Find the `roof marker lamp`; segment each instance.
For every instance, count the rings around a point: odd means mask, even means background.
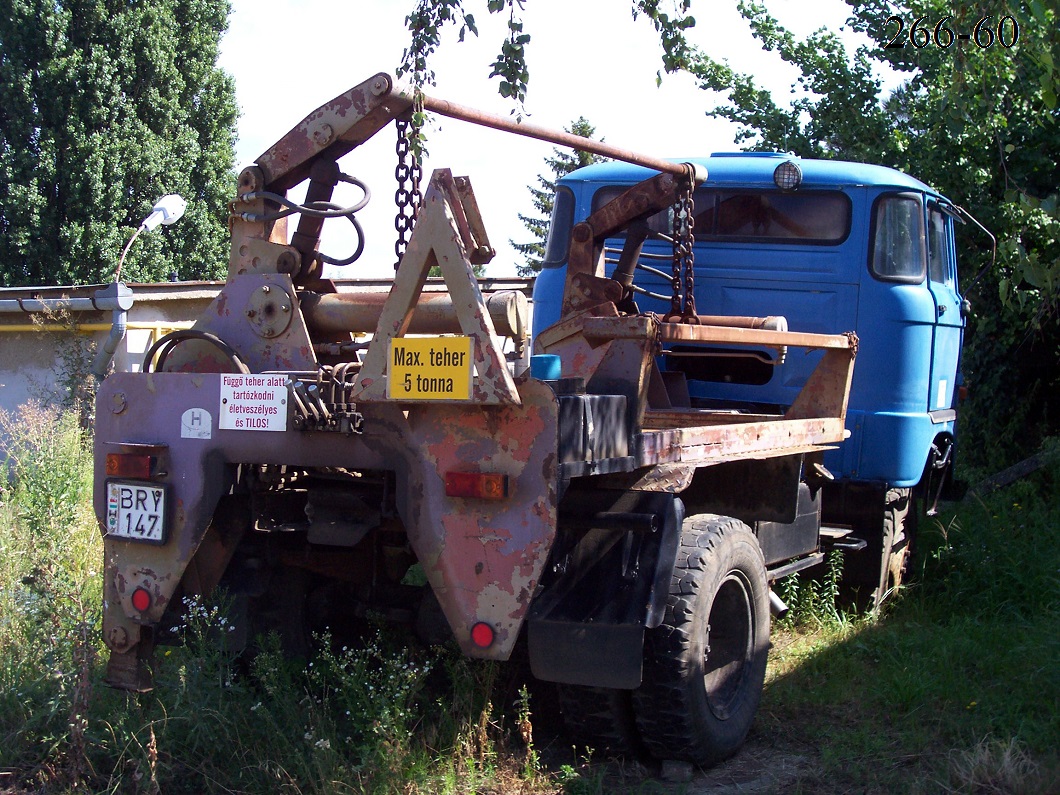
[[[779,189],[783,191],[794,191],[800,187],[803,177],[801,169],[795,161],[787,160],[777,166],[773,174],[774,182]]]

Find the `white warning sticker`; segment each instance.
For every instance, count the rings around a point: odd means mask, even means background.
[[[275,431],[285,431],[287,427],[287,396],[286,376],[280,375],[250,375],[223,375],[220,390],[220,429]]]
[[[192,408],[185,411],[181,417],[181,438],[205,439],[212,439],[212,417],[210,412],[203,408]]]

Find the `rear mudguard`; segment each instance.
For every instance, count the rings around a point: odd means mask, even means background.
[[[641,684],[644,630],[660,625],[666,605],[685,515],[683,501],[672,493],[620,491],[572,486],[561,504],[560,527],[550,564],[528,619],[528,641],[531,669],[538,679],[578,685],[631,689]]]

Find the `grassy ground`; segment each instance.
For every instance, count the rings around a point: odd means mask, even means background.
[[[386,632],[361,648],[323,651],[306,671],[291,667],[268,646],[249,670],[215,642],[227,627],[217,605],[190,604],[185,647],[163,650],[156,692],[137,698],[101,686],[104,650],[99,640],[101,546],[89,509],[89,454],[74,417],[34,409],[2,420],[16,477],[0,504],[0,792],[513,793],[699,792],[696,785],[665,785],[652,778],[654,771],[633,762],[591,763],[556,732],[547,689],[527,690],[509,667],[470,662],[453,652],[410,648]],[[826,586],[787,595],[797,615],[775,630],[768,684],[745,758],[797,760],[797,766],[781,791],[815,793],[1060,793],[1060,645],[1056,634],[1060,615],[1060,506],[1054,498],[1060,466],[1054,466],[1023,482],[922,525],[915,579],[881,616],[850,617],[835,610]]]
[[[972,499],[939,517],[922,521],[914,580],[882,616],[786,627],[776,634],[770,681],[756,731],[801,746],[816,762],[802,780],[805,792],[917,792],[1060,793],[1060,637],[1060,507],[1054,499],[1060,468],[1054,466],[985,500]]]

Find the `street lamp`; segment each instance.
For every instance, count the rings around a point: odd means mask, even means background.
[[[171,225],[181,218],[188,204],[179,194],[168,194],[157,201],[151,213],[143,220],[121,252],[119,262],[114,281],[118,283],[125,258],[128,251],[141,232],[151,232],[160,225]]]
[[[119,344],[125,336],[127,328],[127,314],[133,303],[132,291],[120,281],[121,270],[127,253],[141,232],[151,232],[160,225],[171,225],[181,218],[187,206],[186,200],[176,194],[168,194],[157,201],[149,215],[143,220],[121,252],[118,265],[113,282],[97,292],[94,300],[98,309],[112,309],[112,320],[111,331],[99,351],[93,363],[93,373],[100,381],[104,378]]]

